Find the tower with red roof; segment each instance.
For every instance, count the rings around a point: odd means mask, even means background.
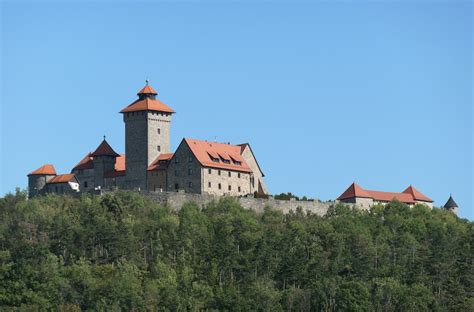
[[[173,110],[165,104],[156,98],[157,92],[146,81],[146,85],[137,93],[138,99],[120,111],[123,115],[123,119],[125,124],[125,148],[126,160],[125,187],[129,189],[147,189],[147,169],[157,157],[162,153],[170,153],[170,127],[172,118]]]
[[[30,197],[35,196],[41,193],[45,186],[47,182],[48,182],[56,176],[56,170],[52,164],[46,164],[33,171],[28,174],[28,193]]]

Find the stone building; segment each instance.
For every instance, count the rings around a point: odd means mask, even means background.
[[[424,195],[413,187],[411,185],[401,193],[369,190],[364,189],[354,182],[336,199],[342,203],[353,204],[361,208],[366,209],[370,208],[373,204],[382,204],[384,205],[394,200],[402,202],[412,206],[416,204],[423,204],[433,209],[433,200]]]
[[[28,184],[29,196],[32,197],[38,195],[47,193],[70,194],[74,193],[79,192],[79,182],[74,174],[67,174],[57,175],[54,166],[50,164],[46,164],[28,174]]]
[[[125,125],[125,154],[118,154],[108,143],[105,138],[94,151],[86,154],[73,168],[67,182],[79,184],[77,191],[87,192],[102,189],[123,189],[157,191],[179,191],[200,194],[225,195],[244,195],[256,193],[267,194],[267,189],[263,180],[264,175],[249,144],[235,145],[189,139],[183,139],[175,152],[171,153],[170,132],[173,110],[157,98],[157,93],[147,82],[137,94],[138,98],[120,111]],[[34,196],[43,192],[62,192],[66,187],[55,182],[53,187],[47,185],[57,174],[51,170],[52,165],[46,165],[28,175],[30,196]]]

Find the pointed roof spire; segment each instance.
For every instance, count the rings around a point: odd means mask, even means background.
[[[149,85],[149,81],[148,78],[145,80],[146,84],[137,94],[137,95],[146,94],[157,95],[157,92]]]
[[[120,155],[119,154],[115,152],[111,146],[109,145],[104,136],[104,138],[100,145],[97,148],[91,155],[92,157],[101,156],[112,156],[117,157]]]
[[[452,197],[450,193],[450,196],[448,200],[444,206],[444,208],[448,209],[453,208],[458,208],[458,205],[457,204]]]

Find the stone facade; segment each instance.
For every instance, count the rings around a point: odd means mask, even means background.
[[[257,162],[256,158],[251,149],[249,144],[243,144],[243,150],[242,155],[246,162],[250,167],[252,171],[250,178],[250,193],[268,194],[267,188],[263,180],[264,175],[259,166]]]
[[[167,191],[183,191],[187,193],[201,193],[202,182],[202,174],[201,167],[195,156],[193,154],[190,149],[184,141],[182,141],[169,163],[167,171]]]
[[[169,153],[170,149],[170,133],[171,113],[151,111],[137,111],[135,112],[128,112],[123,114],[125,125],[126,166],[127,170],[126,173],[125,184],[128,189],[147,189],[147,168],[160,153]]]
[[[28,177],[28,186],[29,196],[32,197],[37,195],[41,193],[44,189],[47,182],[52,179],[55,175],[31,175],[29,176]]]
[[[86,192],[88,192],[95,189],[95,170],[93,169],[73,169],[72,171],[76,176],[79,181],[81,191]]]
[[[148,171],[148,190],[151,191],[158,191],[162,192],[167,190],[167,170],[159,170],[155,171]]]
[[[233,197],[243,208],[253,210],[259,213],[263,213],[265,208],[269,207],[282,212],[283,213],[295,212],[299,207],[305,212],[310,212],[321,216],[325,215],[330,207],[337,202],[302,201],[290,200],[276,200],[272,198],[266,199],[247,197]],[[145,196],[162,205],[166,205],[178,211],[185,204],[191,202],[195,203],[202,208],[211,203],[218,201],[223,197],[219,195],[183,193],[177,192],[153,192],[145,191],[140,193]]]
[[[114,156],[110,156],[106,155],[108,156],[100,156],[94,157],[93,162],[94,170],[93,168],[94,176],[94,186],[103,188],[106,187],[104,176],[105,173],[114,170],[115,162],[115,158]]]

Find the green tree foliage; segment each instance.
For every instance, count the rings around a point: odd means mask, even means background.
[[[418,206],[412,208],[395,201],[384,207],[377,206],[368,211],[353,210],[347,206],[335,205],[324,218],[298,210],[285,215],[268,207],[262,215],[244,209],[234,200],[227,198],[203,208],[189,202],[178,211],[158,205],[132,192],[120,192],[99,197],[85,195],[79,198],[49,195],[28,200],[23,192],[0,197],[0,310],[36,311],[41,310],[80,311],[213,311],[220,310],[255,311],[474,311],[474,268],[473,263],[474,223],[458,218],[446,211]]]

